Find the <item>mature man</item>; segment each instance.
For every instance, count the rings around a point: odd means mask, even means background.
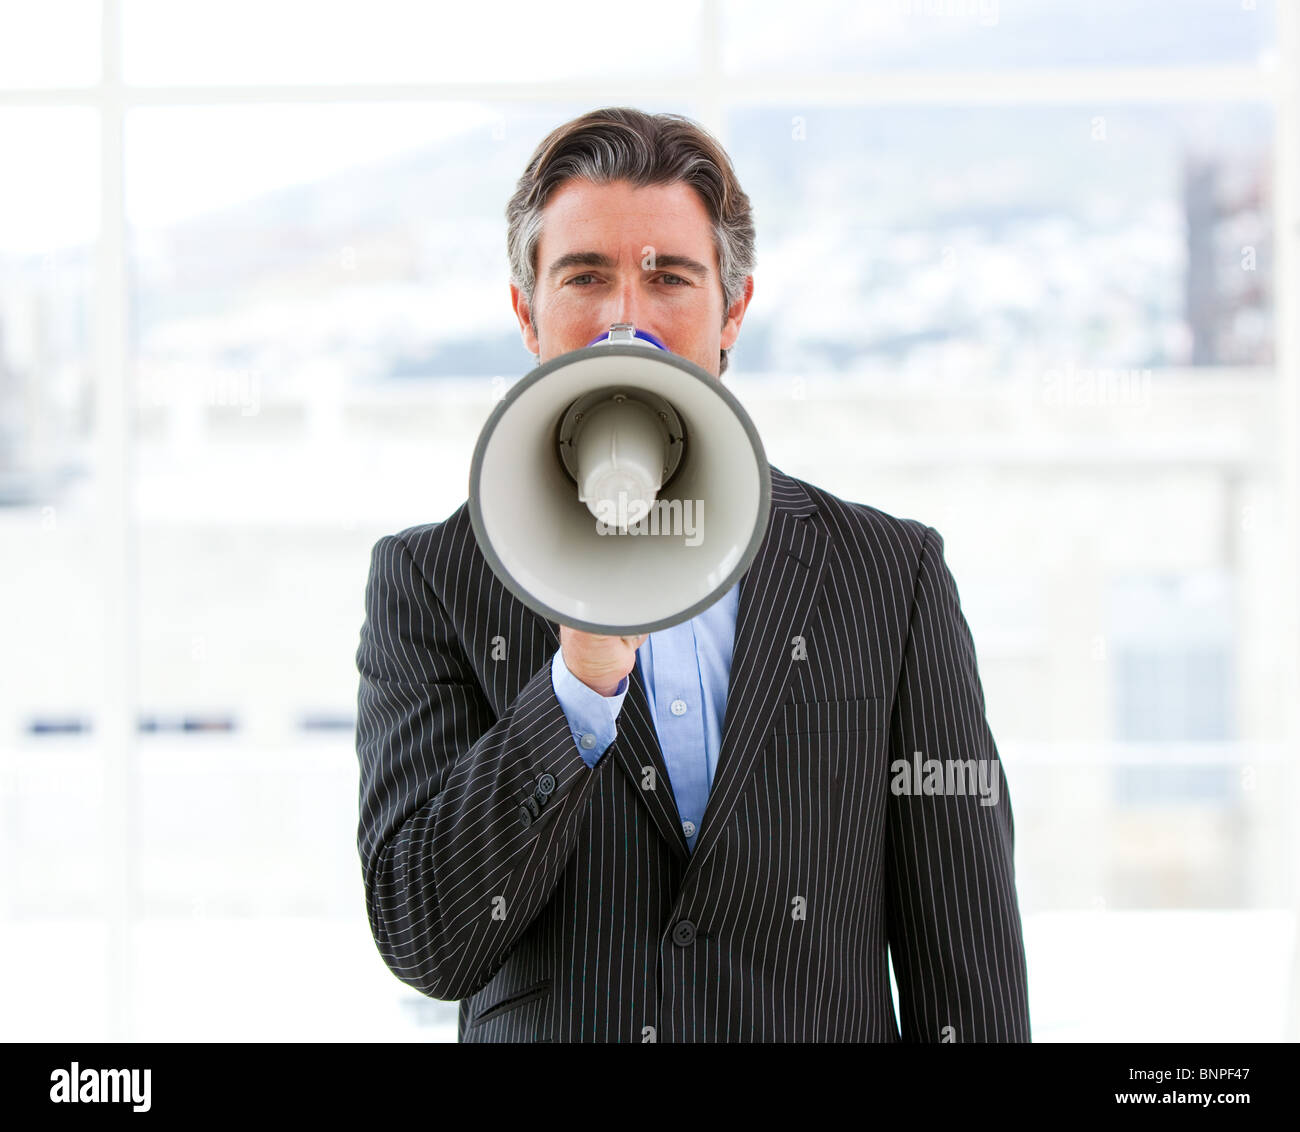
[[[772,509],[760,552],[734,589],[688,623],[629,641],[550,625],[503,588],[477,548],[466,504],[446,519],[382,537],[374,547],[359,651],[359,840],[368,918],[381,956],[399,978],[434,998],[459,1000],[460,1041],[657,1041],[710,1040],[1027,1041],[1030,1037],[1023,944],[1014,880],[1012,815],[985,709],[972,640],[935,529],[839,498],[772,468]],[[526,346],[542,361],[585,345],[616,322],[629,322],[715,375],[723,373],[753,292],[754,234],[748,200],[718,142],[686,118],[607,107],[556,128],[536,149],[507,208],[512,300]],[[891,956],[898,982],[901,1034],[888,981]]]

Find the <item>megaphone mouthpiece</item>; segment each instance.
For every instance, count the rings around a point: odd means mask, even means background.
[[[633,323],[613,323],[608,330],[590,341],[586,346],[590,347],[600,344],[630,344],[642,346],[651,346],[667,352],[667,348],[661,340],[646,330],[636,328]]]
[[[572,440],[576,451],[578,495],[595,517],[608,522],[612,513],[617,515],[616,524],[621,527],[637,521],[648,512],[662,484],[666,467],[668,436],[663,423],[646,404],[618,393],[584,414]]]

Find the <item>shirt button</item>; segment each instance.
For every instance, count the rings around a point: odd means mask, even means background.
[[[674,699],[670,705],[670,710],[674,715],[679,716],[683,715],[687,710],[687,705],[682,699]]]
[[[581,746],[585,749],[592,749],[596,744],[596,738],[594,734],[590,733],[582,734],[580,741]]]
[[[695,823],[688,821],[683,822],[682,828],[684,833],[687,838],[694,836],[696,829]]]

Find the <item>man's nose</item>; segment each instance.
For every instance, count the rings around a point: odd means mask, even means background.
[[[608,322],[628,322],[639,328],[643,325],[640,317],[642,313],[641,309],[640,280],[635,278],[621,280],[611,302],[608,314]]]

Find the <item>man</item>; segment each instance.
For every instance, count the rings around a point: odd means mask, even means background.
[[[888,979],[893,956],[904,1041],[1029,1041],[1022,931],[1014,883],[1012,813],[985,711],[972,640],[935,530],[837,497],[772,468],[772,510],[760,553],[732,592],[686,624],[627,641],[550,625],[507,592],[482,558],[464,504],[447,519],[380,538],[373,552],[359,652],[360,851],[369,921],[381,956],[399,978],[434,998],[458,1000],[460,1041],[901,1040]],[[618,321],[643,330],[719,377],[753,292],[753,229],[748,201],[718,143],[685,118],[615,108],[595,111],[554,130],[533,154],[507,210],[513,304],[526,346],[542,361],[584,345]]]

